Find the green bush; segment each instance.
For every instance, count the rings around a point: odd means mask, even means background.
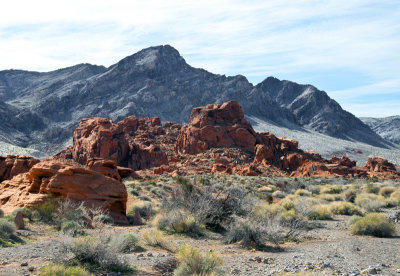
[[[390,197],[391,194],[396,191],[396,188],[391,186],[384,186],[386,187],[382,187],[379,191],[379,195],[380,195],[387,198]]]
[[[312,208],[313,212],[308,215],[309,220],[328,220],[332,219],[332,214],[330,210],[328,205],[324,205],[320,204],[321,205],[317,205]]]
[[[113,223],[113,219],[108,215],[104,214],[99,214],[101,215],[97,215],[93,217],[93,222],[96,223],[111,224]]]
[[[12,235],[15,233],[16,229],[14,224],[6,220],[7,219],[0,218],[0,238],[7,239],[9,239],[11,235]]]
[[[366,210],[368,212],[374,212],[378,211],[383,207],[386,205],[385,199],[381,196],[375,195],[377,194],[373,194],[361,193],[363,194],[358,194],[355,200],[355,204]]]
[[[1,208],[0,211],[0,218],[4,217],[4,212]]]
[[[64,234],[74,237],[78,235],[83,234],[82,228],[77,222],[73,221],[67,221],[63,223],[62,223],[60,231]]]
[[[128,213],[132,215],[133,215],[138,211],[141,217],[145,219],[150,219],[155,213],[152,203],[147,201],[139,201],[133,205]]]
[[[396,234],[395,226],[391,223],[390,223],[385,215],[380,213],[370,213],[363,217],[357,220],[351,225],[350,230],[351,233],[357,235],[369,235],[379,237],[391,237]]]
[[[331,212],[334,214],[339,215],[345,215],[349,216],[356,215],[361,215],[363,214],[361,210],[358,207],[351,203],[342,201],[343,202],[335,202],[331,203],[329,207]]]
[[[50,223],[48,222],[53,222],[54,216],[57,210],[58,206],[59,200],[55,198],[49,197],[45,202],[37,204],[29,208],[33,211],[33,216],[40,221]]]
[[[50,264],[49,266],[43,267],[40,270],[39,275],[42,276],[90,276],[93,275],[89,273],[85,268],[78,266],[66,266],[62,264]]]
[[[76,262],[81,265],[89,265],[96,269],[101,269],[115,271],[133,271],[133,268],[128,265],[125,260],[118,257],[117,253],[114,248],[109,245],[109,236],[100,234],[93,236],[84,236],[69,240],[63,244],[63,249],[64,255],[72,257],[72,260]]]
[[[313,194],[309,191],[304,189],[298,189],[295,193],[295,195],[302,196],[310,196]]]
[[[160,213],[155,221],[156,226],[161,230],[166,231],[170,233],[185,234],[194,237],[199,237],[204,235],[205,226],[196,221],[196,219],[190,214],[184,211],[176,210],[171,210],[173,211]]]
[[[400,191],[396,191],[394,192],[390,195],[390,196],[389,200],[391,204],[395,206],[399,206],[400,204]]]
[[[322,188],[321,187],[320,193],[323,194],[338,194],[342,193],[343,190],[342,187],[336,186],[326,186]]]
[[[179,264],[177,268],[174,272],[174,276],[181,276],[196,275],[200,276],[217,275],[222,275],[222,271],[221,269],[222,263],[222,259],[213,252],[208,252],[204,254],[197,249],[191,246],[184,246],[179,249],[178,260]]]
[[[162,248],[168,251],[172,252],[176,251],[175,245],[174,244],[171,239],[166,236],[163,232],[157,229],[144,229],[140,232],[147,245],[151,246],[156,247]]]
[[[344,200],[348,202],[354,203],[355,201],[356,195],[357,197],[357,192],[352,190],[351,190],[344,192]]]
[[[135,236],[132,234],[120,234],[122,235],[117,235],[112,237],[110,242],[110,246],[117,252],[122,253],[127,253],[134,252],[138,247],[138,243],[139,239]]]

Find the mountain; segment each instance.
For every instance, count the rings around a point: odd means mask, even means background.
[[[95,116],[104,117],[118,121],[129,115],[144,117],[158,116],[163,120],[186,124],[192,108],[211,103],[221,103],[231,100],[239,101],[249,118],[300,131],[314,131],[350,141],[358,141],[379,147],[390,148],[391,144],[383,139],[357,118],[344,110],[324,92],[310,85],[302,85],[270,77],[254,87],[243,75],[228,77],[211,73],[188,65],[178,51],[168,45],[144,49],[107,68],[88,64],[82,64],[46,73],[12,70],[0,71],[0,141],[26,148],[27,147],[43,152],[47,155],[53,154],[65,147],[72,137],[72,133],[81,118]]]
[[[368,117],[360,118],[362,121],[378,134],[385,139],[393,143],[400,145],[400,116],[389,116],[391,117],[379,118],[372,118]]]

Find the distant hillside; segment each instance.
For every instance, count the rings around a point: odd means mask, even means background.
[[[148,48],[124,59],[108,68],[87,64],[81,64],[71,67],[45,73],[12,70],[0,71],[0,141],[21,147],[32,148],[50,155],[62,149],[71,138],[74,130],[81,118],[96,116],[106,117],[116,121],[130,115],[141,117],[159,116],[164,121],[187,123],[192,107],[232,100],[238,101],[248,115],[278,126],[305,131],[310,130],[350,141],[356,141],[383,148],[393,147],[352,114],[343,110],[338,103],[333,100],[324,92],[310,85],[302,85],[270,77],[254,87],[244,76],[227,77],[189,66],[176,49],[168,45]]]
[[[379,118],[372,118],[368,117],[360,118],[360,119],[378,134],[385,139],[394,143],[400,145],[400,116],[389,116],[391,117]]]

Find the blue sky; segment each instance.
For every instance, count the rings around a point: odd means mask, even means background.
[[[48,71],[85,62],[108,66],[146,47],[165,44],[173,45],[192,66],[203,68],[214,73],[230,75],[242,74],[255,84],[270,76],[313,85],[326,92],[346,109],[358,116],[381,117],[400,114],[400,1],[342,0],[327,1],[297,0],[261,1],[242,1],[140,0],[86,0],[53,1],[43,0],[29,1],[13,0],[0,4],[0,69],[23,69],[39,71]]]

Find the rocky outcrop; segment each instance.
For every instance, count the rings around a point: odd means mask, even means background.
[[[298,148],[298,142],[294,140],[276,136],[268,132],[256,133],[250,124],[245,120],[242,109],[236,101],[231,101],[220,105],[214,104],[203,107],[194,108],[191,114],[189,125],[181,128],[175,146],[175,153],[181,156],[205,154],[211,149],[219,148],[229,159],[220,159],[221,155],[208,154],[206,160],[213,161],[209,158],[214,156],[214,162],[208,170],[212,173],[236,173],[242,175],[258,175],[264,172],[270,172],[273,166],[274,173],[278,171],[295,176],[322,176],[367,177],[377,176],[381,178],[400,178],[399,174],[393,164],[382,158],[370,159],[365,167],[357,167],[355,161],[351,161],[346,155],[340,158],[333,157],[329,160],[322,158],[319,154],[311,152],[305,152]],[[202,164],[204,160],[200,157],[185,161],[186,165],[191,166],[195,163]],[[245,161],[246,156],[253,156],[252,163]],[[231,148],[237,148],[239,153],[229,152]],[[242,160],[235,164],[232,160]]]
[[[150,118],[138,118],[130,116],[117,123],[111,121],[104,118],[89,118],[82,119],[78,127],[74,132],[73,139],[73,145],[71,149],[72,158],[83,165],[91,158],[100,158],[114,161],[117,165],[121,166],[128,167],[134,170],[140,170],[160,166],[168,163],[167,155],[163,152],[158,144],[154,140],[156,135],[162,135],[164,130],[158,117]],[[69,156],[68,150],[56,155],[62,157]]]
[[[19,174],[27,172],[34,165],[40,162],[41,161],[37,159],[29,156],[20,155],[14,156],[16,155],[7,155],[7,157],[4,157],[0,156],[0,182],[11,179],[15,176]]]
[[[204,107],[199,107],[192,110],[188,126],[182,127],[175,146],[175,151],[180,154],[194,154],[202,152],[214,147],[239,147],[249,151],[253,151],[256,144],[256,134],[252,127],[244,118],[244,114],[242,109],[238,102],[232,101],[220,105],[218,104],[211,104]]]
[[[9,214],[13,210],[19,207],[27,207],[44,202],[50,194],[57,197],[60,196],[66,199],[83,202],[88,206],[93,207],[100,207],[106,209],[117,223],[127,223],[126,213],[127,193],[125,186],[119,181],[111,177],[103,175],[109,173],[110,166],[115,164],[105,161],[103,164],[107,166],[102,170],[99,162],[95,162],[90,165],[98,171],[94,171],[77,165],[48,160],[37,164],[32,167],[29,172],[17,175],[13,179],[4,181],[0,185],[0,208]],[[112,170],[114,174],[116,170]]]

